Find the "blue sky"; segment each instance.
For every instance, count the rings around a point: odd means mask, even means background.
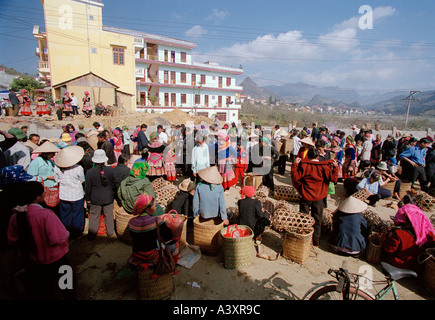
[[[214,61],[227,66],[243,66],[244,72],[238,82],[249,76],[259,85],[279,85],[296,82],[301,82],[322,87],[332,86],[359,90],[363,94],[378,90],[384,92],[398,89],[407,90],[435,90],[435,1],[412,0],[378,1],[334,0],[327,1],[301,0],[218,0],[170,0],[151,2],[139,0],[104,0],[103,24],[158,34],[196,42],[198,47],[193,51],[195,62]],[[44,29],[42,5],[39,0],[0,0],[0,63],[22,72],[35,73],[38,61],[34,52],[37,43],[32,34],[32,26],[38,24]],[[358,10],[365,5],[370,6],[373,14],[373,29],[361,29],[359,23],[364,17]]]

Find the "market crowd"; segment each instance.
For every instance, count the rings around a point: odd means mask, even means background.
[[[225,195],[232,188],[240,189],[239,212],[237,223],[247,225],[255,232],[255,240],[259,239],[266,226],[270,224],[270,215],[255,198],[256,188],[243,182],[248,175],[260,177],[263,186],[269,188],[271,197],[275,191],[275,175],[290,174],[292,181],[300,196],[300,212],[312,215],[315,220],[313,242],[318,247],[322,231],[321,223],[328,196],[340,180],[350,195],[362,189],[369,191],[368,203],[349,197],[340,204],[334,217],[334,231],[329,240],[334,249],[344,254],[360,254],[365,250],[368,228],[361,213],[382,198],[398,197],[401,183],[405,180],[434,196],[434,145],[431,137],[417,138],[405,135],[398,140],[390,134],[385,140],[370,130],[353,128],[351,134],[338,130],[332,132],[326,127],[318,127],[315,123],[309,128],[287,130],[277,125],[270,129],[254,126],[227,124],[221,127],[217,118],[214,124],[197,126],[173,125],[166,129],[160,124],[151,133],[145,123],[132,128],[121,126],[106,128],[96,121],[91,129],[69,124],[64,127],[57,144],[36,134],[27,134],[27,128],[12,127],[7,131],[1,131],[0,153],[1,241],[2,256],[11,263],[4,267],[11,276],[24,267],[26,291],[30,298],[53,298],[57,292],[48,283],[59,277],[58,270],[60,265],[68,265],[69,244],[85,234],[91,242],[97,236],[103,215],[107,237],[116,237],[114,221],[114,206],[122,207],[131,217],[128,227],[132,240],[132,253],[128,263],[135,268],[147,268],[156,264],[158,257],[156,226],[176,261],[179,253],[179,243],[173,239],[172,231],[160,217],[170,209],[190,217],[199,217],[204,220],[221,219],[227,226],[232,218],[227,215]],[[391,263],[401,267],[415,268],[416,253],[433,240],[433,227],[412,197],[406,197],[394,221],[406,231],[390,234],[385,249]],[[174,184],[178,177],[182,178],[175,199],[166,208],[159,203],[152,182],[161,178]],[[75,299],[75,292],[74,288],[63,292],[65,298]],[[11,290],[12,283],[0,283],[6,291]],[[382,187],[389,182],[395,183],[392,191]],[[286,171],[286,164],[291,162],[290,172]],[[85,231],[86,217],[90,223]]]

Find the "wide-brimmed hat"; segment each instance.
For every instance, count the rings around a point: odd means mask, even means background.
[[[33,150],[33,153],[55,153],[60,152],[61,149],[60,149],[50,141],[46,141],[40,146]]]
[[[87,141],[88,143],[94,151],[98,149],[98,139],[97,135],[92,135],[87,137]]]
[[[384,161],[382,161],[378,164],[377,169],[382,170],[383,170],[387,171],[388,169],[387,163]]]
[[[309,137],[305,137],[307,138],[303,138],[303,139],[299,141],[302,143],[309,144],[307,145],[315,146],[311,138]]]
[[[351,196],[347,198],[338,206],[338,211],[340,211],[344,213],[351,214],[360,213],[366,210],[368,206],[366,203],[354,197]]]
[[[76,164],[83,158],[84,152],[83,148],[82,148],[78,146],[70,146],[68,147],[63,149],[55,156],[55,160],[54,160],[56,165],[61,168],[67,168],[72,166]]]
[[[32,152],[39,147],[39,146],[32,142],[33,141],[28,140],[27,141],[23,143],[26,146],[30,148]]]
[[[92,162],[97,163],[104,163],[109,160],[104,150],[100,149],[96,149],[98,150],[95,150],[92,158]]]
[[[179,189],[186,192],[189,192],[195,189],[196,186],[194,182],[189,178],[188,179],[184,179],[178,186]]]
[[[212,184],[221,184],[223,181],[223,179],[216,166],[210,166],[209,168],[203,169],[199,171],[198,172],[199,177],[205,181]]]
[[[281,137],[285,137],[288,136],[288,133],[285,129],[281,128],[279,132],[279,134]]]
[[[8,130],[8,133],[14,136],[19,140],[20,140],[26,137],[27,136],[25,132],[22,129],[18,128],[12,128]]]
[[[67,133],[63,133],[62,136],[62,138],[61,138],[63,142],[68,142],[72,141],[71,135]]]

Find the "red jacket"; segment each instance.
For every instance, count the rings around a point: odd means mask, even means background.
[[[292,183],[304,200],[313,201],[318,201],[327,197],[327,193],[330,182],[336,183],[338,179],[338,166],[332,166],[333,160],[319,161],[315,161],[304,159],[299,164],[293,163],[291,170]]]

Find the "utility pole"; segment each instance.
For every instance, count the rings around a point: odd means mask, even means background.
[[[411,103],[412,100],[421,100],[419,99],[414,98],[414,94],[420,93],[420,91],[410,91],[410,95],[406,98],[400,100],[407,100],[408,102],[408,106],[406,118],[405,125],[405,131],[407,128],[409,115]]]

